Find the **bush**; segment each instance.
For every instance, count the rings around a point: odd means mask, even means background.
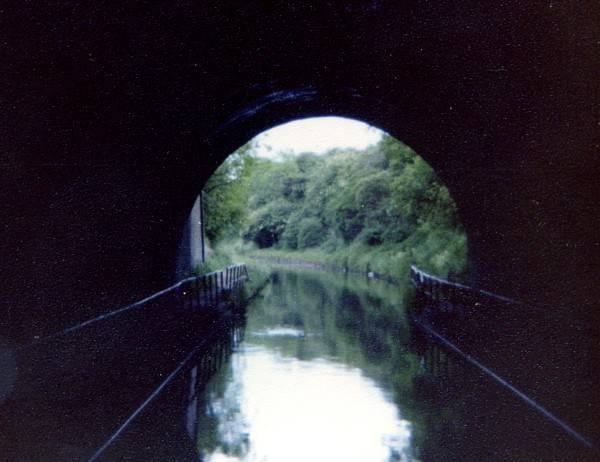
[[[261,248],[270,247],[278,243],[286,227],[287,219],[291,211],[292,206],[288,203],[282,200],[278,200],[268,204],[251,214],[246,232],[244,234],[244,238],[252,241]]]
[[[372,246],[376,246],[382,244],[384,241],[384,236],[386,228],[383,224],[375,223],[367,227],[365,227],[357,237],[358,242]]]
[[[326,237],[326,232],[321,223],[317,218],[312,217],[310,218],[306,218],[300,221],[298,228],[297,239],[297,248],[302,249],[318,246],[324,242]]]
[[[285,248],[294,250],[298,248],[298,240],[299,224],[303,217],[302,213],[298,212],[294,212],[290,217],[286,225],[285,230],[282,235],[280,242],[282,247]]]
[[[298,258],[357,271],[371,271],[397,278],[406,278],[409,264],[416,264],[425,270],[441,276],[451,275],[460,278],[466,271],[466,240],[452,197],[431,168],[408,147],[386,135],[378,145],[362,151],[339,150],[320,156],[308,154],[295,157],[291,155],[276,161],[257,159],[249,164],[248,175],[240,176],[240,187],[230,198],[242,201],[229,204],[218,194],[213,195],[213,205],[225,203],[229,214],[215,215],[214,223],[219,223],[220,236],[230,236],[230,224],[237,223],[235,213],[243,211],[245,227],[239,235],[268,254],[285,258]],[[223,173],[220,178],[231,179],[232,175]],[[235,173],[237,167],[228,170]]]

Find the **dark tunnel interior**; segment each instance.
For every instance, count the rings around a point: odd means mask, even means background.
[[[335,115],[354,118],[375,125],[414,148],[433,168],[452,193],[468,236],[471,285],[543,307],[548,316],[534,322],[526,313],[494,313],[485,329],[491,340],[505,333],[495,326],[514,323],[537,340],[538,361],[518,366],[520,371],[543,370],[548,379],[544,385],[564,404],[595,410],[600,324],[598,274],[600,270],[599,207],[599,12],[596,2],[517,2],[487,3],[355,1],[351,2],[284,2],[269,6],[248,2],[182,2],[177,3],[45,4],[10,2],[2,10],[2,160],[2,318],[0,340],[5,347],[22,345],[127,304],[172,284],[189,270],[178,265],[186,219],[203,184],[227,156],[258,133],[283,122],[308,116]]]

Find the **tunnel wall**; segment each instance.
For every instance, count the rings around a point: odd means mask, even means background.
[[[102,7],[31,5],[10,1],[3,14],[3,62],[7,63],[2,79],[2,213],[4,223],[2,245],[4,278],[2,335],[8,343],[31,340],[115,308],[168,285],[178,270],[178,251],[184,226],[202,184],[229,153],[262,130],[297,117],[316,115],[351,116],[376,125],[413,147],[431,164],[452,192],[468,234],[472,284],[507,295],[548,304],[569,323],[598,329],[596,274],[599,268],[597,177],[598,171],[598,7],[592,2],[504,2],[497,5],[359,1],[342,4],[289,3],[271,8],[234,2]]]
[[[202,232],[200,207],[201,205],[199,195],[195,201],[183,228],[182,234],[178,251],[177,262],[174,278],[176,280],[180,280],[189,276],[196,267],[202,263],[201,232]]]

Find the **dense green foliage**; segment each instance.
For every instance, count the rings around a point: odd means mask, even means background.
[[[287,252],[319,253],[331,263],[350,269],[366,269],[402,278],[411,262],[442,275],[460,276],[465,272],[466,240],[456,213],[456,207],[448,192],[425,161],[405,145],[387,135],[378,144],[363,151],[336,150],[320,156],[308,153],[275,161],[253,158],[251,146],[246,146],[225,162],[215,175],[228,181],[210,180],[207,189],[212,185],[208,209],[209,238],[234,237],[237,230],[243,239],[259,248]]]
[[[248,198],[248,179],[254,170],[255,159],[252,155],[252,146],[249,142],[231,155],[214,173],[203,188],[205,217],[206,224],[205,228],[208,239],[215,242],[225,237],[236,233],[245,223]]]

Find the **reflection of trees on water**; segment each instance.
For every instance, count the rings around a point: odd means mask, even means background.
[[[229,418],[223,419],[223,412],[226,411],[232,415],[236,413],[235,402],[235,396],[240,393],[234,387],[227,396],[223,396],[224,391],[230,387],[230,358],[234,348],[244,339],[244,316],[238,316],[233,323],[226,325],[217,339],[197,359],[196,365],[189,371],[185,385],[189,392],[186,416],[188,434],[196,443],[201,462],[206,453],[212,452],[225,444],[229,453],[240,455],[244,452],[238,448],[239,444],[236,440],[237,435],[242,435],[240,428],[230,427],[222,428],[221,421],[234,425],[235,421]]]
[[[220,371],[208,388],[201,404],[203,412],[199,418],[198,446],[201,450],[201,454],[206,453],[222,452],[228,455],[240,457],[248,451],[248,442],[247,423],[242,420],[241,404],[239,398],[242,394],[243,383],[235,378],[239,377],[231,373],[236,366],[230,363]],[[242,359],[238,355],[235,360]]]
[[[252,306],[246,329],[248,342],[278,351],[282,356],[304,360],[320,358],[335,358],[351,367],[360,368],[363,374],[379,383],[393,395],[403,417],[418,425],[412,411],[413,383],[412,379],[421,369],[419,359],[406,349],[409,337],[407,320],[404,307],[409,294],[401,288],[352,277],[310,272],[278,272],[273,277],[274,282]],[[216,375],[204,400],[205,412],[201,418],[198,445],[209,453],[219,450],[233,456],[243,454],[248,442],[244,422],[239,421],[239,403],[235,398],[240,396],[243,383],[236,383],[235,363],[231,363]],[[280,326],[300,330],[304,335],[292,336],[255,335],[272,326]],[[413,429],[413,434],[418,438],[419,429]],[[401,460],[392,454],[389,460]]]

